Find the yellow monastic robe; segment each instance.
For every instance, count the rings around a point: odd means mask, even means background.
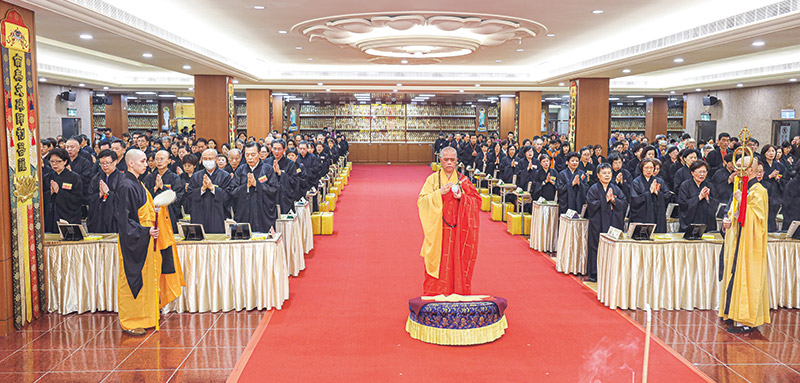
[[[438,278],[442,251],[442,195],[440,191],[441,187],[448,183],[457,184],[459,177],[458,173],[454,171],[448,178],[442,170],[432,174],[427,178],[419,195],[418,200],[418,206],[419,214],[424,234],[424,239],[420,255],[424,258],[425,262],[426,272],[434,278]]]
[[[769,311],[769,294],[767,274],[767,240],[768,192],[760,183],[756,183],[748,189],[745,222],[740,228],[734,213],[733,222],[725,237],[724,264],[724,272],[721,288],[719,316],[725,320],[730,319],[743,325],[753,327],[770,322]]]
[[[155,250],[153,246],[154,239],[150,238],[144,265],[141,271],[143,284],[138,296],[134,298],[125,273],[122,251],[119,251],[118,284],[118,309],[121,327],[125,329],[146,328],[155,327],[159,319],[159,309],[178,297],[181,293],[181,288],[185,283],[175,249],[175,242],[169,215],[169,208],[161,208],[158,215],[158,227],[160,231]],[[139,223],[145,227],[154,226],[156,215],[151,194],[147,192],[147,202],[138,209]],[[162,274],[162,260],[163,256],[172,256],[175,272],[170,274]]]

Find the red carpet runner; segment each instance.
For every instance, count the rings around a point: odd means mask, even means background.
[[[422,236],[416,205],[416,197],[430,169],[422,166],[363,166],[356,166],[337,207],[333,236],[315,236],[315,250],[307,260],[307,268],[299,277],[291,280],[290,299],[282,310],[267,315],[268,325],[260,338],[256,335],[237,369],[242,369],[238,380],[247,382],[278,381],[324,382],[339,381],[377,382],[394,381],[421,382],[491,381],[508,382],[622,382],[641,381],[644,339],[644,332],[621,315],[598,302],[595,295],[572,278],[556,272],[551,261],[531,250],[525,241],[507,234],[504,225],[490,221],[488,213],[481,214],[480,247],[473,283],[473,293],[498,295],[509,299],[507,313],[509,328],[502,338],[492,344],[464,347],[435,346],[411,339],[404,329],[408,311],[407,299],[421,294],[424,268],[419,253]],[[649,382],[700,382],[708,380],[656,342],[651,344]]]

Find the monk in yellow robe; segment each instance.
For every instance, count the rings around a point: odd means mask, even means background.
[[[723,220],[723,226],[726,230],[724,249],[724,268],[722,278],[719,317],[733,325],[727,330],[732,333],[746,333],[765,323],[770,323],[769,308],[769,295],[767,273],[768,191],[757,181],[758,159],[746,157],[738,161],[747,165],[751,160],[753,163],[746,172],[742,185],[742,190],[738,190],[733,194],[734,206],[730,215]]]
[[[479,193],[466,177],[456,172],[457,158],[456,150],[450,147],[444,147],[440,155],[442,169],[428,177],[418,197],[419,214],[425,236],[420,255],[425,259],[425,278],[423,286],[423,295],[430,296],[442,294],[448,295],[453,294],[469,295],[471,291],[471,280],[477,253],[478,237],[478,219],[481,202]]]
[[[175,242],[169,215],[169,208],[160,208],[157,220],[152,197],[138,178],[145,170],[147,165],[145,153],[135,148],[126,155],[127,170],[119,180],[116,204],[115,219],[119,233],[118,309],[120,322],[123,331],[131,335],[146,335],[146,328],[157,327],[159,318],[159,310],[179,296],[185,283],[175,249]]]

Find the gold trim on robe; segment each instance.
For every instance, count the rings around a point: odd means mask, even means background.
[[[442,248],[442,196],[440,190],[442,186],[448,183],[457,184],[459,179],[459,174],[455,170],[448,178],[442,170],[432,174],[427,178],[419,195],[418,200],[418,207],[420,220],[423,228],[424,235],[424,239],[420,255],[424,258],[426,271],[430,275],[435,278],[439,278],[439,272]]]

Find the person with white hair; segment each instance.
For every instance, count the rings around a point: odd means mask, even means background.
[[[233,188],[230,174],[224,170],[218,169],[216,164],[217,152],[213,149],[206,149],[202,155],[202,167],[192,175],[185,197],[189,201],[191,208],[191,223],[202,224],[206,233],[225,233],[224,220],[229,217],[229,211],[225,211]]]

